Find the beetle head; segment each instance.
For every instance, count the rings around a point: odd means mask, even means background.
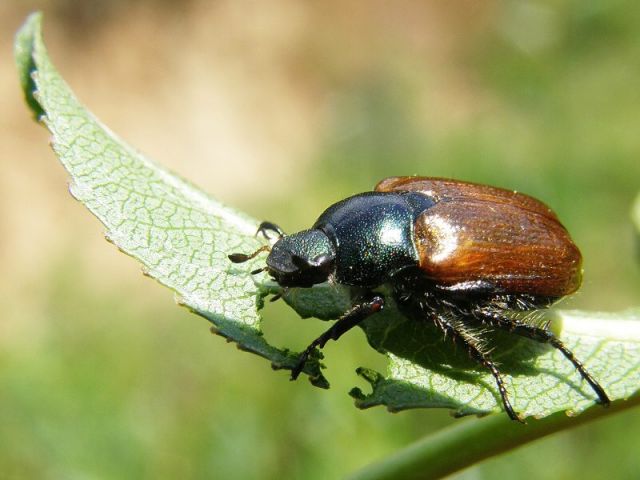
[[[311,229],[282,237],[274,244],[266,261],[268,272],[278,284],[284,287],[311,287],[312,285],[325,282],[335,270],[335,247],[327,236],[319,230]]]

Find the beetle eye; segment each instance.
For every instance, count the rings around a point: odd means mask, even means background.
[[[309,269],[312,265],[308,260],[295,254],[291,254],[291,260],[295,267],[301,270]]]

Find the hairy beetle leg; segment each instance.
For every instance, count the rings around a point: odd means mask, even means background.
[[[517,421],[523,424],[527,422],[515,411],[511,403],[501,374],[496,365],[487,354],[483,352],[478,342],[475,338],[468,334],[466,329],[458,325],[457,322],[453,322],[443,315],[437,315],[435,318],[435,323],[443,332],[446,335],[450,334],[453,339],[458,339],[466,348],[471,358],[490,371],[494,378],[500,394],[504,409],[510,419]]]
[[[598,402],[605,407],[609,406],[611,402],[605,390],[586,369],[582,363],[568,347],[549,330],[524,323],[518,320],[506,318],[493,311],[480,310],[476,313],[489,324],[492,326],[541,343],[546,343],[559,350],[574,366],[581,376],[589,385],[598,397]]]

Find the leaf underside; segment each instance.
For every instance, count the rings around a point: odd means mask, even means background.
[[[259,312],[265,295],[279,291],[265,274],[251,276],[249,272],[263,265],[264,255],[242,265],[231,264],[226,255],[235,252],[252,252],[264,244],[256,236],[257,220],[220,204],[199,189],[140,154],[117,137],[82,106],[50,62],[41,35],[41,14],[32,14],[18,33],[15,46],[16,62],[27,102],[35,116],[51,131],[53,149],[71,177],[70,192],[106,226],[106,239],[142,263],[144,272],[175,291],[180,304],[211,321],[215,332],[237,343],[238,347],[269,359],[275,368],[292,368],[298,355],[269,344],[261,333]],[[452,409],[456,415],[483,414],[502,410],[500,399],[492,375],[474,364],[463,349],[444,337],[427,321],[410,320],[400,315],[393,307],[367,320],[363,327],[371,346],[390,358],[386,376],[363,367],[357,372],[373,386],[370,394],[355,388],[350,392],[361,409],[384,404],[391,412],[410,408],[441,407]],[[561,410],[578,413],[594,404],[595,395],[560,352],[546,346],[504,334],[490,334],[491,357],[499,363],[512,402],[520,415],[542,417]],[[634,394],[640,382],[640,311],[612,314],[559,311],[552,314],[554,329],[605,388],[612,399],[625,399]],[[284,299],[303,317],[335,318],[350,305],[346,291],[321,284],[312,289],[290,290]],[[316,357],[304,369],[315,386],[328,387]]]

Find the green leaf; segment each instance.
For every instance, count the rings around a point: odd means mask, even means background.
[[[452,408],[457,415],[482,414],[501,410],[500,401],[493,378],[489,372],[475,366],[462,348],[452,348],[449,340],[444,340],[429,328],[398,316],[383,320],[382,315],[368,323],[367,333],[370,343],[377,348],[389,352],[390,362],[386,378],[377,373],[362,369],[358,372],[373,386],[373,392],[367,395],[355,388],[352,393],[361,409],[383,404],[393,411],[422,406]],[[504,375],[508,392],[516,410],[524,416],[543,417],[565,409],[571,415],[578,414],[595,403],[596,395],[574,370],[573,365],[556,349],[507,334],[496,332],[491,339],[492,357],[499,365]],[[626,399],[635,394],[640,386],[640,309],[617,314],[564,311],[549,312],[547,319],[552,321],[551,329],[560,334],[563,341],[586,366],[589,372],[603,385],[611,399]]]
[[[143,264],[144,272],[175,291],[180,303],[214,323],[215,332],[237,343],[239,348],[258,354],[272,361],[275,368],[291,367],[295,362],[296,354],[270,346],[262,336],[258,311],[265,295],[275,287],[268,285],[266,275],[253,277],[248,273],[260,262],[259,258],[238,268],[226,258],[230,252],[253,252],[263,244],[254,236],[258,225],[256,220],[222,205],[191,184],[146,158],[122,141],[82,106],[51,63],[41,36],[41,13],[31,15],[16,36],[15,55],[22,86],[28,103],[36,117],[42,121],[52,134],[52,147],[71,177],[70,192],[105,225],[107,239]],[[316,362],[310,362],[306,370],[318,386],[327,386]]]
[[[136,152],[107,129],[80,104],[50,62],[41,37],[41,15],[31,15],[16,37],[16,59],[28,105],[52,134],[52,147],[72,178],[70,191],[106,226],[107,238],[123,251],[142,262],[146,273],[176,291],[180,303],[213,322],[215,332],[237,343],[238,347],[269,359],[276,368],[292,368],[297,357],[292,352],[269,345],[262,336],[259,313],[265,295],[279,290],[264,274],[253,276],[248,272],[263,265],[264,255],[239,266],[229,263],[227,254],[235,252],[249,253],[264,245],[254,236],[258,222],[215,201],[200,190]],[[390,358],[387,377],[367,369],[359,369],[360,375],[372,384],[373,391],[367,395],[357,388],[351,392],[360,408],[383,404],[393,411],[418,407],[447,407],[459,415],[484,414],[501,410],[501,402],[491,375],[471,362],[463,350],[444,337],[428,322],[411,321],[400,315],[389,300],[389,307],[363,324],[370,345]],[[497,333],[488,338],[495,348],[493,356],[500,363],[514,407],[524,416],[545,416],[565,409],[576,414],[594,403],[595,396],[560,352],[528,340]],[[636,392],[640,378],[640,314],[635,311],[615,315],[560,311],[552,315],[554,329],[603,385],[612,399],[627,398]],[[350,306],[347,290],[321,284],[311,289],[290,289],[283,298],[303,317],[336,318]],[[304,368],[316,386],[329,386],[320,371],[317,355]]]

